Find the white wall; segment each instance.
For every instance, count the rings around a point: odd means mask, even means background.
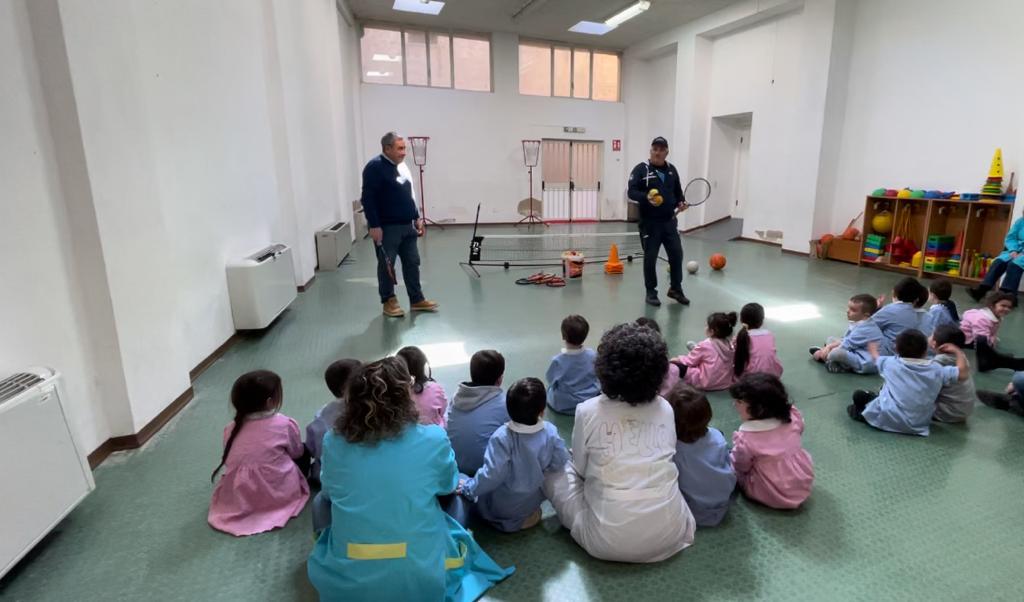
[[[856,4],[852,49],[842,125],[840,158],[836,163],[836,186],[820,200],[832,210],[822,225],[839,232],[862,208],[865,195],[877,187],[910,187],[978,192],[985,179],[994,149],[1002,146],[1006,173],[1024,170],[1024,117],[1019,108],[1024,89],[1019,66],[1024,58],[1024,39],[1015,34],[974,35],[1024,20],[1024,4],[1013,0],[990,0],[968,3],[946,0],[861,0]],[[1022,214],[1019,200],[1014,215]]]
[[[280,0],[209,2],[138,3],[35,0],[3,3],[0,68],[14,93],[0,99],[0,118],[4,119],[0,149],[5,195],[15,201],[4,205],[3,273],[27,284],[2,289],[0,309],[4,314],[0,374],[34,363],[54,366],[66,374],[75,428],[89,452],[109,437],[135,433],[190,386],[189,371],[234,333],[223,271],[227,261],[273,242],[284,242],[296,248],[297,285],[311,279],[315,265],[313,230],[333,221],[352,217],[350,200],[358,195],[358,164],[353,160],[358,108],[351,85],[355,56],[355,31],[338,18],[333,0],[293,3]]]
[[[670,45],[651,57],[623,57],[623,99],[627,108],[626,115],[627,132],[623,152],[626,159],[623,163],[624,173],[627,178],[632,167],[648,158],[651,140],[658,136],[666,137],[670,144],[669,161],[676,165],[677,159],[674,153],[677,143],[680,148],[686,145],[683,141],[673,139],[676,117],[675,113],[677,57],[675,45]]]
[[[427,217],[437,220],[448,219],[469,223],[473,222],[477,203],[482,203],[480,220],[484,222],[514,222],[521,218],[516,209],[519,200],[528,197],[529,183],[523,161],[521,140],[550,138],[604,141],[601,218],[622,220],[625,216],[623,152],[612,152],[611,139],[623,139],[625,131],[625,109],[622,103],[528,96],[518,94],[518,37],[512,34],[496,33],[492,35],[492,69],[494,93],[487,93],[361,83],[361,96],[363,132],[362,163],[380,153],[379,139],[391,129],[409,136],[430,136],[424,182]],[[586,134],[563,134],[562,127],[567,126],[585,126]],[[536,169],[534,197],[540,198],[540,178]],[[406,160],[418,178],[418,173],[410,154]]]

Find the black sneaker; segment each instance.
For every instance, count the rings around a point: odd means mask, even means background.
[[[1012,399],[1010,395],[992,391],[978,390],[977,392],[977,396],[980,402],[992,408],[1007,411],[1010,409]]]
[[[645,300],[646,304],[656,307],[661,307],[661,302],[656,292],[651,291],[647,293]]]
[[[979,285],[976,287],[972,287],[967,289],[967,293],[972,299],[976,301],[980,301],[991,288],[984,285]]]
[[[813,347],[809,347],[808,351],[812,356],[816,353],[822,349],[822,347],[818,346],[811,346]]]
[[[672,289],[668,289],[667,296],[675,300],[679,303],[683,305],[690,305],[690,301],[685,295],[682,290]]]

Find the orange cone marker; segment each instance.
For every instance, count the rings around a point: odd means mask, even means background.
[[[617,245],[612,244],[610,249],[609,258],[604,267],[605,274],[622,274],[624,271],[623,263],[619,260]]]

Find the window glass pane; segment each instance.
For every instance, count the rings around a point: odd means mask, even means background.
[[[403,85],[402,73],[401,33],[397,31],[373,28],[365,28],[361,41],[362,81],[370,83]]]
[[[451,57],[450,36],[442,34],[429,33],[430,55],[430,85],[436,87],[451,88]]]
[[[462,90],[485,91],[491,91],[490,59],[490,44],[488,40],[483,39],[454,36],[452,50],[454,58],[454,88]]]
[[[551,47],[544,45],[519,44],[519,94],[546,96],[551,96]]]
[[[571,51],[567,48],[562,48],[556,47],[554,50],[554,85],[553,96],[569,97],[571,94]]]
[[[573,49],[573,97],[578,98],[590,98],[590,51],[586,50]]]
[[[619,98],[619,55],[596,52],[593,55],[593,99],[597,100],[617,102]]]
[[[426,86],[428,84],[427,77],[427,65],[426,36],[424,32],[420,31],[406,31],[404,34],[405,38],[406,84]]]

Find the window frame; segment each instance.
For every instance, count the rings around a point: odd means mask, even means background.
[[[430,28],[382,22],[367,22],[360,24],[360,42],[358,50],[360,69],[360,83],[373,85],[414,87],[475,93],[494,93],[494,63],[493,40],[490,34],[440,28]],[[361,41],[365,29],[374,29],[398,32],[401,40],[402,66],[402,84],[394,84],[366,81],[363,66],[363,49]],[[454,39],[458,37],[488,42],[488,69],[489,75],[488,90],[472,90],[455,87],[455,63]],[[427,85],[407,83],[406,31],[423,33],[425,42],[426,54]],[[446,36],[448,40],[449,68],[450,81],[448,86],[433,85],[433,74],[431,62],[431,34]]]
[[[519,45],[543,46],[548,49],[550,62],[550,92],[546,97],[552,98],[562,98],[574,100],[613,103],[622,103],[623,53],[619,51],[578,45],[570,43],[547,40],[534,38],[520,37],[517,43],[517,52]],[[616,100],[593,99],[594,83],[594,53],[616,56],[618,63],[618,72],[616,92]],[[555,48],[565,49],[569,51],[569,96],[563,96],[555,93]],[[584,97],[578,97],[574,96],[576,84],[575,79],[575,56],[577,50],[589,52],[589,68],[588,95]],[[545,97],[541,95],[521,93],[518,77],[520,72],[516,69],[517,77],[516,88],[520,95],[529,96]]]

